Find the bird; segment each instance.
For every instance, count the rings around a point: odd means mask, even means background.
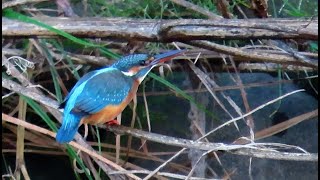
[[[59,107],[64,108],[61,126],[57,132],[56,137],[56,141],[59,143],[67,143],[72,141],[79,127],[83,124],[89,124],[93,125],[107,123],[116,122],[115,119],[125,108],[135,96],[140,84],[151,70],[158,65],[172,59],[185,51],[186,50],[173,50],[153,56],[148,54],[132,54],[121,58],[110,66],[104,67],[100,69],[89,72],[79,79]]]

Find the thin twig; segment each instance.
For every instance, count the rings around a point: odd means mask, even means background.
[[[6,88],[31,98],[45,105],[45,108],[61,123],[62,115],[58,108],[59,107],[59,103],[58,102],[47,97],[43,95],[42,96],[42,92],[35,88],[33,84],[26,79],[19,80],[26,83],[23,84],[29,85],[27,86],[31,88],[24,87],[13,81],[8,79],[2,78],[2,86]],[[91,146],[88,145],[78,133],[77,133],[75,137],[76,141],[84,147],[92,151],[94,151]],[[109,164],[102,163],[102,161],[95,159],[94,159],[97,164],[101,167],[106,174],[108,174],[108,171],[112,169],[107,165]]]
[[[151,171],[134,170],[133,170],[129,170],[125,171],[117,171],[109,173],[111,174],[125,174],[129,173],[142,174],[149,174]],[[158,172],[157,175],[167,176],[168,177],[178,179],[185,179],[188,177],[183,175],[170,173],[164,172]],[[223,180],[221,179],[214,179],[210,178],[210,179],[207,178],[193,177],[188,178],[191,180]]]
[[[2,114],[2,119],[5,121],[18,125],[22,126],[28,129],[30,129],[52,137],[55,138],[56,134],[56,133],[53,132],[35,125],[29,123],[13,117],[7,115],[3,113]],[[96,158],[105,163],[109,165],[118,170],[125,170],[123,168],[111,161],[98,154],[94,151],[88,149],[73,141],[72,140],[69,144],[77,149],[78,149],[88,154],[92,157]],[[128,176],[134,179],[140,179],[140,178],[132,174],[128,174]]]
[[[2,4],[2,9],[4,9],[10,7],[21,5],[23,5],[27,3],[37,3],[46,1],[50,1],[48,0],[12,0],[14,1],[4,2]]]
[[[271,62],[279,64],[288,64],[292,65],[309,67],[313,68],[317,68],[318,64],[314,63],[304,62],[299,61],[289,57],[277,55],[275,54],[271,55],[266,53],[262,53],[262,52],[258,53],[254,51],[250,52],[245,51],[239,48],[230,47],[211,42],[202,40],[196,40],[188,42],[188,44],[210,50],[218,52],[229,55],[241,57],[247,59],[247,61],[252,60],[258,62]]]
[[[291,92],[284,95],[268,102],[260,106],[259,106],[248,113],[245,114],[241,116],[230,120],[217,127],[210,131],[206,134],[194,142],[196,142],[200,141],[205,138],[209,135],[227,125],[229,125],[229,124],[239,120],[250,115],[263,108],[284,98],[295,93],[300,92],[305,90],[297,90],[292,92]],[[144,180],[150,178],[162,168],[167,164],[177,157],[187,149],[188,148],[183,148],[177,153],[155,169],[154,171],[144,178]],[[310,159],[313,159],[317,161],[318,157],[317,154],[313,154],[314,156]],[[294,157],[299,157],[300,155],[296,156]],[[207,149],[205,150],[209,150],[211,149]],[[283,157],[282,154],[281,157]],[[274,157],[273,155],[272,157]]]
[[[308,120],[318,116],[318,109],[315,110],[301,115],[300,115],[285,121],[277,124],[268,128],[267,128],[255,133],[255,139],[253,140],[259,140],[264,138],[269,137],[280,132],[290,128],[291,127],[297,125],[297,124],[306,120]],[[235,141],[234,144],[243,144],[249,142],[245,139],[250,138],[248,137],[244,138],[240,138]]]
[[[210,19],[217,20],[222,19],[222,17],[216,14],[215,14],[204,8],[196,5],[188,1],[184,0],[169,0],[175,3],[188,9],[190,9],[198,13],[206,16]]]
[[[241,148],[245,148],[242,146],[232,146],[221,143],[208,143],[195,141],[185,140],[187,139],[182,139],[179,141],[175,138],[152,133],[149,133],[135,129],[128,128],[121,126],[108,126],[108,130],[118,133],[126,133],[131,135],[137,137],[150,140],[161,143],[174,145],[176,146],[192,148],[196,148],[204,150],[213,150],[211,149],[219,150],[223,150],[227,151],[236,149]],[[286,97],[295,93],[303,91],[304,90],[297,90],[292,92],[291,92],[284,95],[280,97],[266,103],[245,114],[242,116],[232,119],[212,130],[198,140],[200,140],[206,137],[212,133],[225,126],[229,124],[239,120],[275,102]],[[44,105],[48,106],[53,105],[49,102],[43,102]],[[289,156],[287,157],[289,161],[292,157]],[[38,100],[40,99],[36,98],[33,100],[40,101]],[[303,160],[304,156],[299,156],[303,158],[300,160]],[[40,97],[41,100],[44,97]],[[80,137],[76,137],[77,140]],[[243,154],[243,152],[240,153]],[[23,91],[22,94],[24,93]],[[33,98],[35,97],[30,97]],[[172,143],[169,142],[171,141]]]

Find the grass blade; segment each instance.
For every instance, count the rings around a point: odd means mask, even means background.
[[[44,120],[49,127],[49,128],[55,132],[57,132],[58,129],[55,124],[50,118],[44,110],[43,110],[41,106],[31,99],[25,96],[21,95],[20,95],[35,112]],[[72,159],[76,159],[77,162],[84,171],[88,179],[93,180],[93,179],[88,171],[86,167],[80,158],[76,153],[73,148],[70,147],[72,146],[66,145],[67,152]]]
[[[10,8],[3,10],[3,15],[8,18],[17,20],[21,21],[39,26],[49,30],[50,31],[62,36],[72,41],[82,45],[90,47],[94,47],[99,48],[100,51],[106,55],[111,58],[119,58],[119,55],[107,49],[100,45],[94,44],[84,40],[78,38],[70,34],[55,28],[54,28],[51,26],[39,21],[32,18],[19,13],[14,11]]]

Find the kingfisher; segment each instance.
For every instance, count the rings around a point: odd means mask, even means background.
[[[92,124],[92,125],[115,122],[115,118],[122,112],[135,96],[139,86],[146,76],[154,67],[171,59],[181,54],[185,50],[174,50],[153,56],[146,54],[134,54],[123,57],[110,66],[97,70],[92,71],[84,75],[75,85],[60,106],[60,108],[64,108],[62,124],[56,135],[57,142],[62,143],[67,143],[71,141],[79,128],[82,124]]]

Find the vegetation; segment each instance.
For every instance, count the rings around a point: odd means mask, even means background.
[[[306,175],[312,179],[317,177],[316,165],[318,152],[313,151],[318,143],[312,141],[309,145],[292,143],[279,139],[279,143],[273,137],[287,130],[297,131],[296,127],[318,116],[317,106],[302,110],[286,118],[282,116],[280,121],[275,120],[277,116],[284,108],[289,97],[299,99],[300,90],[288,90],[283,87],[288,84],[301,87],[314,97],[318,97],[318,40],[318,33],[313,33],[318,24],[318,1],[297,0],[265,1],[244,0],[224,1],[195,0],[189,1],[179,0],[139,1],[129,0],[114,1],[94,0],[90,1],[66,0],[47,1],[29,0],[2,1],[3,14],[2,63],[4,67],[2,71],[2,149],[3,179],[55,179],[59,178],[86,179],[154,178],[161,179],[216,178],[237,179],[241,177],[257,179],[256,169],[251,167],[253,157],[262,158],[268,162],[295,161],[295,169],[299,169],[292,176],[304,174],[299,168],[303,163],[314,175]],[[85,140],[79,136],[71,143],[67,145],[58,144],[55,140],[55,133],[60,126],[62,113],[58,106],[62,102],[77,80],[89,71],[109,65],[123,55],[133,53],[144,53],[155,54],[171,49],[189,49],[183,56],[178,56],[176,60],[154,70],[141,85],[135,101],[122,113],[121,124],[129,128],[113,126],[88,126],[88,133]],[[97,35],[110,30],[98,29],[101,18],[107,21],[122,17],[129,25],[116,28],[114,34],[107,34],[105,38]],[[131,31],[130,23],[136,24],[133,29],[141,27],[147,23],[153,24],[156,34],[141,38],[137,32],[125,34],[118,33],[123,29]],[[82,29],[68,30],[70,24],[57,17],[66,17],[75,22],[86,22],[95,25],[85,33]],[[262,72],[277,77],[271,81],[245,82],[242,75],[250,73],[253,77]],[[270,89],[270,94],[262,104],[260,100],[250,98],[252,91],[248,88]],[[290,18],[287,24],[279,24],[279,29],[269,18],[281,21]],[[49,161],[33,162],[38,166],[32,167],[31,159],[39,157]],[[229,20],[246,19],[237,24],[228,24]],[[260,31],[271,34],[252,38]],[[210,35],[213,31],[228,35],[228,38],[214,34]],[[231,96],[230,90],[237,91],[238,97]],[[79,132],[84,137],[85,127],[80,127]],[[228,163],[236,155],[235,166]],[[225,74],[234,81],[226,82]],[[208,19],[213,20],[201,22],[194,19]],[[55,163],[50,164],[50,157],[54,157]],[[291,179],[287,172],[282,178]],[[270,124],[258,121],[265,118]],[[253,115],[262,109],[263,114]],[[248,19],[256,20],[250,25]],[[47,169],[38,168],[39,163]],[[309,135],[306,129],[302,136]],[[246,174],[240,172],[244,169],[248,170]],[[275,173],[273,178],[281,178]],[[119,18],[114,24],[122,22]],[[241,165],[242,160],[249,162]],[[185,32],[191,36],[183,36]],[[202,30],[208,28],[207,32]]]

